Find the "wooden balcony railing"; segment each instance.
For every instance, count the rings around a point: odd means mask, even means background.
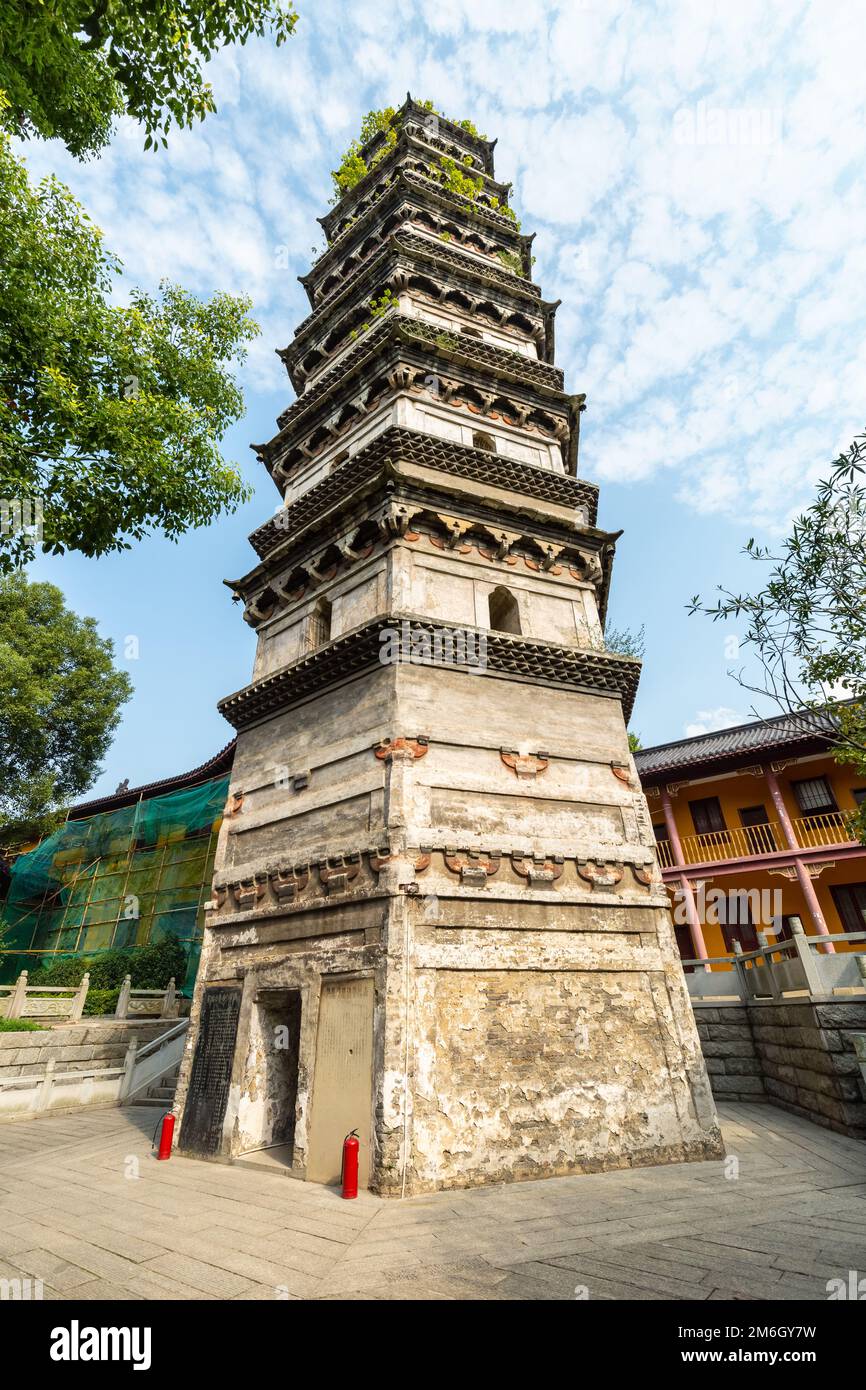
[[[773,822],[745,827],[737,827],[695,835],[682,837],[681,842],[685,864],[718,862],[780,852],[789,849],[783,829],[779,823]],[[792,822],[799,847],[804,849],[853,843],[854,839],[848,826],[848,816],[841,811],[798,818]],[[671,842],[665,839],[656,842],[657,859],[662,870],[675,867],[675,859]]]
[[[686,864],[722,861],[776,852],[786,847],[783,832],[777,822],[746,827],[734,827],[721,831],[708,832],[704,834],[683,837],[681,841]]]
[[[845,813],[838,811],[796,818],[793,823],[796,837],[802,849],[853,842],[853,837],[848,827],[848,817]]]
[[[659,865],[662,869],[673,867],[674,859],[670,840],[656,840],[656,852]]]

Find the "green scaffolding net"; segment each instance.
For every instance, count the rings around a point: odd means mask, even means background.
[[[182,943],[188,963],[182,992],[191,994],[199,959],[203,929],[203,904],[209,899],[217,835],[228,792],[228,775],[183,790],[139,801],[122,809],[66,822],[60,829],[13,863],[7,896],[0,908],[0,920],[4,927],[0,957],[0,983],[9,983],[24,969],[31,971],[65,956],[92,956],[104,950],[129,949],[153,945],[173,934]]]

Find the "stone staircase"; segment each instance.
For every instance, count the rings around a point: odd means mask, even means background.
[[[138,1106],[159,1107],[163,1112],[171,1109],[175,1094],[178,1078],[179,1062],[172,1069],[161,1076],[158,1081],[151,1085],[144,1096],[138,1096],[133,1103]]]

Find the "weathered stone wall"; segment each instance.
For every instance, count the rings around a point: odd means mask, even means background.
[[[693,1002],[697,1028],[712,1090],[718,1100],[767,1101],[804,1116],[824,1126],[852,1136],[866,1138],[866,1086],[861,1075],[852,1035],[866,1029],[866,1000],[800,1000],[793,998],[779,1001],[755,1001],[748,1005]]]
[[[234,1156],[272,1141],[280,1125],[269,1036],[281,990],[299,993],[301,1017],[292,1169],[303,1176],[308,1154],[319,1002],[323,980],[339,975],[368,975],[375,980],[372,1186],[387,1194],[711,1156],[722,1150],[714,1109],[671,929],[666,895],[654,879],[648,815],[629,757],[620,705],[614,699],[453,671],[401,665],[382,667],[240,735],[232,787],[244,800],[223,823],[199,985],[240,984],[242,997],[221,1153]],[[176,1103],[182,1109],[188,1085],[202,996],[198,990]],[[514,729],[529,730],[527,765],[502,754]]]

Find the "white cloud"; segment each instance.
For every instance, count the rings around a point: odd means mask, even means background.
[[[720,706],[710,710],[697,710],[694,721],[684,724],[684,736],[688,738],[718,731],[744,723],[746,719],[737,711],[724,706]]]

